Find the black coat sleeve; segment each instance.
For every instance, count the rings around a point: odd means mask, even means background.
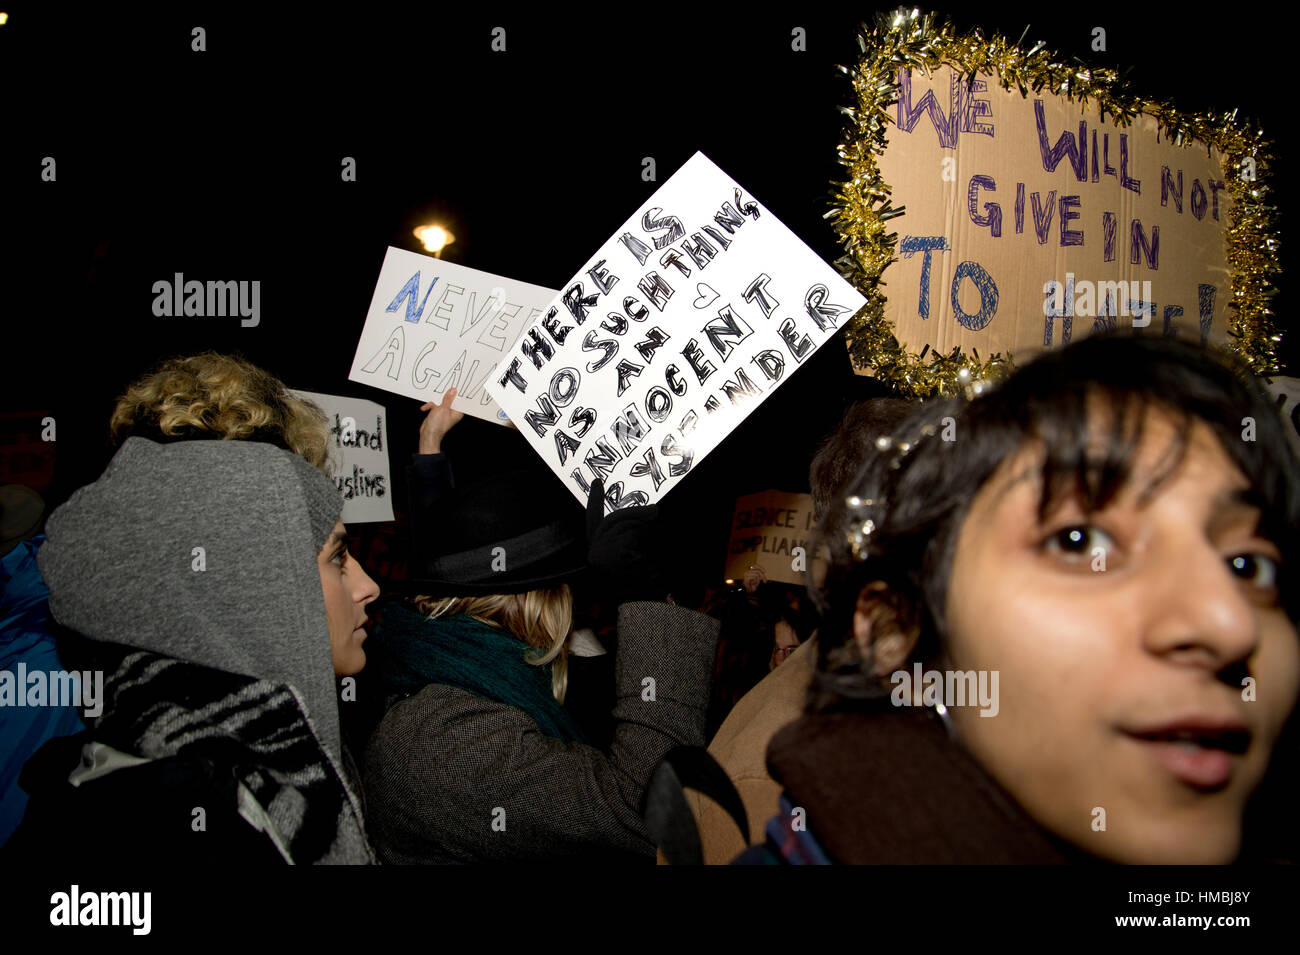
[[[434,539],[437,531],[437,507],[454,489],[454,477],[450,461],[444,453],[432,454],[412,454],[412,462],[406,469],[409,503],[409,527],[415,555],[421,560],[427,559],[422,547],[422,541]]]

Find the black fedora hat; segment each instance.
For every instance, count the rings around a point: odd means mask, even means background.
[[[517,593],[562,585],[586,570],[587,550],[584,509],[551,473],[535,469],[500,472],[457,487],[416,518],[419,539],[413,541],[413,558],[408,579],[397,582],[402,592],[435,596],[470,596]]]

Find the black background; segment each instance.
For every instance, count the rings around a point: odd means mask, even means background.
[[[702,13],[694,4],[516,11],[478,4],[470,15],[441,5],[414,12],[305,10],[290,15],[216,7],[189,12],[110,7],[89,13],[44,5],[13,7],[0,35],[4,144],[0,303],[4,340],[2,411],[53,411],[59,426],[53,504],[98,475],[111,452],[105,425],[118,392],[163,357],[209,349],[239,352],[301,389],[366,397],[386,404],[397,495],[420,420],[416,402],[346,381],[352,355],[387,244],[417,250],[413,227],[436,217],[458,237],[443,255],[452,262],[558,288],[656,187],[641,180],[642,157],[654,157],[660,182],[701,149],[829,262],[842,253],[826,214],[850,83],[834,65],[854,62],[856,26],[873,10]],[[1174,15],[1117,5],[1063,14],[1000,7],[994,16],[949,10],[958,26],[1042,40],[1063,55],[1128,71],[1134,89],[1191,110],[1241,108],[1278,139],[1289,117],[1281,68],[1292,40],[1249,19]],[[662,520],[682,545],[682,570],[706,581],[719,577],[734,496],[771,487],[806,490],[808,460],[850,400],[879,393],[876,383],[853,375],[842,345],[832,342],[789,379],[667,497]],[[152,283],[180,272],[196,279],[261,280],[261,325],[242,329],[238,320],[154,318]],[[519,434],[467,417],[445,446],[465,478],[533,454]],[[790,51],[792,27],[807,29],[807,52]],[[190,30],[205,26],[207,52],[192,52]],[[507,52],[490,50],[495,25],[507,28]],[[39,179],[44,156],[57,160],[57,182]],[[357,182],[340,181],[344,156],[356,158]],[[1107,53],[1090,50],[1095,26],[1106,28]],[[1286,159],[1281,156],[1274,185],[1285,184]]]

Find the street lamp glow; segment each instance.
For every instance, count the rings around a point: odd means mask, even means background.
[[[435,225],[418,227],[414,232],[415,236],[420,239],[427,251],[437,255],[448,245],[455,241],[455,236],[442,227]]]

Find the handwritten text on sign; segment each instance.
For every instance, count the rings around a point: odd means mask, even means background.
[[[737,498],[724,569],[724,578],[741,581],[750,566],[760,566],[768,579],[802,585],[806,582],[805,571],[812,561],[815,516],[811,494],[771,490]]]
[[[548,305],[541,320],[526,329],[487,386],[520,430],[579,500],[585,500],[592,480],[603,478],[609,508],[651,503],[665,494],[862,306],[864,298],[702,153],[695,153],[600,250]]]
[[[387,448],[386,413],[384,406],[367,400],[295,390],[298,397],[314,403],[325,412],[329,433],[328,447],[330,472],[344,500],[342,519],[345,523],[393,521],[390,468]]]
[[[440,401],[447,388],[457,387],[454,409],[502,425],[508,421],[484,387],[498,361],[514,343],[521,329],[532,322],[555,295],[555,291],[479,271],[431,257],[389,247],[350,370],[349,379],[423,401]]]
[[[926,344],[941,354],[957,346],[986,355],[1013,352],[1022,357],[1097,330],[1129,326],[1149,335],[1184,336],[1204,342],[1224,339],[1228,282],[1225,235],[1231,211],[1220,155],[1196,144],[1187,149],[1169,144],[1152,117],[1140,114],[1122,128],[1096,110],[1044,92],[1023,97],[985,76],[971,80],[944,66],[931,76],[903,68],[898,72],[899,94],[879,168],[904,216],[890,223],[899,233],[898,260],[887,268],[889,318],[900,340],[915,354]]]

